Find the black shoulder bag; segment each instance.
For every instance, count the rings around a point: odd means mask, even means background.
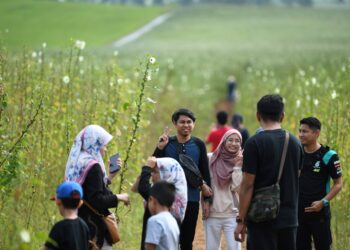
[[[288,147],[289,137],[289,133],[286,131],[285,141],[284,144],[279,170],[278,178],[276,183],[270,186],[265,187],[261,188],[255,190],[250,204],[247,216],[247,220],[257,223],[272,220],[276,218],[279,212],[280,206],[280,188],[279,184],[283,170],[287,151]]]

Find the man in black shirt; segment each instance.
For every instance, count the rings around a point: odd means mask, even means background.
[[[281,123],[284,117],[284,105],[282,99],[279,95],[266,95],[260,99],[257,105],[257,118],[263,130],[263,131],[251,137],[246,143],[243,155],[243,178],[240,189],[240,202],[239,215],[236,220],[238,224],[235,233],[236,240],[243,241],[245,237],[246,227],[248,228],[248,237],[247,244],[248,250],[295,250],[297,226],[298,180],[298,175],[299,171],[302,166],[302,159],[303,155],[302,148],[299,142],[294,136],[290,135],[284,167],[279,185],[280,185],[280,210],[277,218],[269,221],[258,223],[254,223],[250,221],[246,221],[246,216],[250,205],[254,190],[275,184],[277,180],[279,167],[281,159],[286,133],[281,127]]]
[[[297,235],[297,250],[312,250],[311,237],[317,250],[329,250],[331,246],[332,240],[330,226],[330,206],[329,202],[342,189],[342,173],[338,156],[336,152],[318,143],[318,138],[320,134],[321,124],[317,118],[313,117],[301,119],[300,123],[299,136],[300,140],[303,145],[305,154],[303,166],[300,177],[299,186],[300,191],[299,198],[299,225]],[[333,178],[333,185],[330,189],[330,178]]]
[[[82,205],[83,193],[82,187],[78,183],[74,182],[65,182],[58,186],[56,193],[56,198],[52,198],[55,200],[60,212],[64,219],[55,224],[51,230],[48,238],[45,244],[44,250],[89,250],[89,230],[87,225],[82,219],[78,217],[78,208]]]

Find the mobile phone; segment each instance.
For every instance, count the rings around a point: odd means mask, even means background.
[[[120,167],[117,162],[120,156],[119,157],[119,153],[117,153],[113,155],[110,158],[110,162],[109,171],[111,174],[114,173],[118,172],[120,169]]]

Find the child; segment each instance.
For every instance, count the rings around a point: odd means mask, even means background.
[[[60,213],[65,219],[55,224],[51,230],[48,240],[46,241],[44,249],[47,250],[51,249],[54,250],[58,249],[65,250],[76,250],[89,249],[89,230],[86,224],[82,219],[78,217],[78,209],[83,203],[82,199],[83,195],[82,187],[78,183],[74,182],[64,182],[59,185],[56,191],[56,197],[52,199],[54,199],[59,209]]]
[[[179,246],[179,228],[177,223],[175,219],[169,211],[174,201],[175,197],[175,188],[174,184],[163,181],[159,181],[152,186],[149,193],[148,207],[150,212],[153,216],[148,219],[147,226],[147,230],[145,242],[146,250],[177,250]]]

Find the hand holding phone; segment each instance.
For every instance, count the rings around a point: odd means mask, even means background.
[[[119,153],[117,153],[113,155],[110,158],[110,163],[109,170],[110,174],[112,174],[118,172],[120,169],[120,165],[118,164],[119,156],[120,158]]]

